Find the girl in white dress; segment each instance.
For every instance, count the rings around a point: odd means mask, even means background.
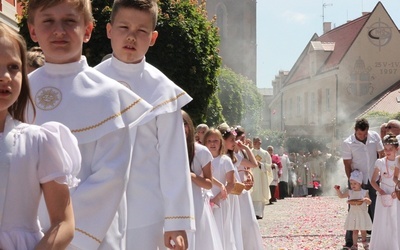
[[[218,128],[222,135],[224,142],[225,153],[231,160],[234,165],[234,172],[235,182],[240,182],[240,178],[237,167],[238,161],[234,151],[236,144],[236,133],[234,129],[229,127],[227,123],[223,123],[218,126]],[[236,249],[241,250],[243,249],[243,245],[242,228],[241,224],[242,220],[239,199],[239,195],[231,194],[227,196],[230,203],[231,211],[232,227],[234,235]]]
[[[259,226],[258,221],[257,221],[253,204],[252,199],[250,194],[250,190],[244,190],[241,195],[238,196],[239,200],[241,216],[242,237],[244,250],[256,250],[263,249],[263,244]],[[235,155],[237,159],[235,166],[239,170],[240,181],[243,182],[248,178],[251,178],[246,170],[258,167],[258,163],[254,155],[249,147],[244,144],[245,140],[245,131],[243,127],[239,126],[235,126],[236,138]]]
[[[367,205],[372,204],[368,194],[368,190],[365,190],[361,188],[363,178],[363,174],[358,170],[353,170],[350,175],[350,185],[351,189],[346,191],[342,193],[340,190],[340,186],[336,185],[335,187],[338,197],[343,198],[348,198],[348,202],[350,207],[345,223],[345,230],[349,230],[353,231],[352,237],[353,239],[353,245],[350,249],[358,249],[357,243],[359,231],[361,232],[362,240],[366,248],[366,240],[367,230],[372,230],[372,222],[370,217],[368,211]]]
[[[219,130],[211,127],[204,136],[204,143],[211,153],[214,158],[211,163],[212,167],[213,182],[213,186],[211,190],[213,196],[210,201],[215,219],[220,235],[223,246],[222,249],[237,250],[232,224],[232,213],[229,200],[227,197],[232,190],[234,186],[235,179],[234,174],[234,167],[230,158],[224,154],[225,150],[224,149],[222,136]]]
[[[377,160],[375,164],[372,180],[377,180],[380,176],[380,182],[379,186],[376,182],[371,181],[371,184],[377,192],[377,197],[375,209],[373,225],[370,243],[370,249],[376,250],[385,249],[400,249],[398,237],[399,230],[398,229],[398,217],[397,208],[398,204],[395,193],[395,170],[397,165],[396,154],[398,146],[398,141],[393,134],[388,134],[383,137],[382,141],[384,148],[385,157]]]
[[[23,39],[13,30],[0,22],[0,162],[0,249],[15,249],[19,250],[42,249],[64,249],[73,238],[75,225],[69,188],[77,185],[79,181],[75,177],[80,169],[81,157],[76,139],[66,127],[59,123],[53,122],[46,123],[41,126],[31,125],[24,123],[26,104],[32,103],[26,70],[26,45]],[[51,224],[49,229],[43,234],[38,219],[38,207],[42,192],[46,203]]]
[[[214,217],[210,205],[210,200],[206,191],[212,189],[212,175],[211,162],[213,157],[207,147],[195,142],[193,122],[188,114],[182,110],[182,114],[187,142],[188,151],[188,155],[190,166],[195,214],[196,230],[194,234],[188,233],[189,249],[195,250],[194,249],[200,250],[204,249],[213,250],[222,250],[222,243]]]

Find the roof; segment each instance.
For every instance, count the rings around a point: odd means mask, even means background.
[[[319,37],[314,34],[313,38],[311,40],[307,45],[301,56],[299,58],[292,70],[295,71],[288,78],[285,85],[288,85],[297,81],[310,77],[310,54],[304,52],[308,52],[310,49],[315,50],[323,51],[330,54],[325,61],[321,62],[323,64],[316,66],[319,68],[318,73],[322,73],[328,71],[337,67],[340,63],[364,26],[368,19],[372,13],[368,13],[356,19],[355,19],[333,29]]]
[[[317,39],[318,41],[325,42],[335,42],[335,47],[331,54],[322,66],[319,72],[323,72],[331,69],[339,65],[341,61],[353,43],[364,26],[368,19],[372,15],[369,13],[356,19],[338,27],[326,33]]]
[[[356,115],[357,117],[361,117],[365,115],[370,112],[377,111],[382,111],[387,112],[391,114],[394,114],[400,112],[400,80],[384,91],[379,95],[373,99],[368,103],[361,109],[357,111]]]

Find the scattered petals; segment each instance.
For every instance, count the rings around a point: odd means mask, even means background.
[[[347,206],[346,201],[335,196],[321,196],[323,197],[286,198],[277,202],[272,206],[265,206],[264,220],[259,220],[260,228],[264,244],[266,250],[283,250],[290,249],[301,250],[330,249],[335,250],[340,249],[344,243],[345,233],[344,224],[347,214]],[[360,242],[358,250],[364,249]]]

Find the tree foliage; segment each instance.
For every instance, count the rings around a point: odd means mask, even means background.
[[[242,115],[244,111],[244,102],[242,98],[243,89],[241,88],[244,87],[240,83],[240,76],[228,68],[224,67],[221,70],[218,80],[220,90],[218,96],[219,99],[223,108],[222,113],[226,121],[229,125],[240,124],[242,119]]]
[[[396,119],[400,117],[399,116],[400,113],[395,114],[391,114],[387,112],[381,111],[372,111],[374,112],[369,112],[365,115],[362,117],[367,119],[369,123],[370,127],[379,127],[381,124],[386,122],[392,119]],[[352,126],[354,125],[353,123]]]
[[[215,126],[224,122],[224,117],[222,113],[223,108],[218,97],[218,92],[214,93],[211,98],[208,106],[206,114],[207,120],[206,124],[211,127],[211,126]]]
[[[218,84],[217,79],[218,70],[221,64],[221,60],[218,54],[219,37],[217,28],[214,26],[214,22],[207,19],[205,8],[205,2],[199,5],[197,0],[163,0],[159,2],[160,12],[156,30],[157,28],[159,35],[156,44],[149,50],[146,56],[147,60],[162,71],[172,80],[186,91],[194,98],[184,109],[190,114],[195,124],[204,123],[207,119],[206,115],[210,104],[218,105],[218,100],[214,100],[211,104],[213,94],[217,91]],[[218,120],[218,118],[214,117],[212,118]],[[218,115],[218,112],[213,114]]]
[[[242,96],[244,103],[244,110],[241,125],[246,128],[246,131],[250,133],[254,133],[261,130],[262,113],[263,105],[263,100],[262,96],[258,91],[257,86],[252,81],[245,77],[241,76],[240,79],[240,83],[242,86]]]
[[[254,137],[258,137],[262,139],[263,148],[266,149],[266,147],[271,145],[272,146],[277,149],[278,148],[281,146],[284,146],[285,139],[285,135],[284,132],[281,131],[265,130],[261,132],[260,132],[257,134],[251,134],[251,132],[248,136]]]
[[[27,23],[27,9],[26,7],[28,3],[28,0],[18,0],[22,8],[22,16],[18,16],[18,21],[19,33],[23,36],[26,41],[28,49],[34,46],[38,46],[38,44],[32,41],[30,37],[29,31]]]
[[[89,42],[83,45],[83,53],[87,58],[89,65],[94,66],[101,62],[102,58],[106,55],[112,52],[111,45],[106,33],[106,25],[110,20],[111,8],[114,1],[112,0],[92,0],[92,5],[93,17],[95,22],[93,31],[90,38]]]
[[[322,151],[326,150],[327,149],[326,144],[327,146],[328,140],[325,138],[314,138],[310,136],[300,136],[296,137],[292,137],[286,138],[286,139],[284,144],[286,149],[287,147],[288,152],[298,152],[302,151],[307,152],[311,152],[315,149]]]
[[[256,131],[260,131],[261,115],[263,104],[262,97],[256,86],[252,81],[228,68],[224,67],[221,70],[218,80],[220,89],[219,96],[220,101],[223,108],[222,112],[225,119],[228,124],[235,124],[243,126],[246,129],[247,133],[256,133]]]
[[[217,121],[221,119],[220,105],[218,99],[211,100],[218,88],[217,73],[221,63],[221,59],[218,54],[219,37],[217,28],[214,24],[215,20],[209,21],[206,14],[204,1],[200,4],[195,0],[159,0],[159,7],[160,12],[156,29],[159,34],[156,44],[150,48],[146,56],[148,62],[158,68],[173,81],[193,97],[193,101],[183,108],[191,115],[195,124],[206,122],[208,114],[212,115],[211,120]],[[92,4],[95,27],[90,40],[83,48],[83,52],[91,66],[97,65],[106,54],[111,53],[111,46],[106,34],[106,25],[109,20],[113,0],[93,0]],[[28,42],[28,47],[37,45],[31,41],[26,21],[27,17],[25,11],[19,21],[20,32]],[[19,0],[24,8],[29,0]]]

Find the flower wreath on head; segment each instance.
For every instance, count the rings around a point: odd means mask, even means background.
[[[399,145],[399,141],[398,143],[396,136],[395,136],[391,134],[387,134],[389,135],[385,135],[382,140],[384,146],[385,145]]]
[[[232,135],[236,136],[237,134],[235,130],[236,129],[230,128],[226,129],[223,133],[221,133],[223,137],[228,134],[232,134]]]
[[[243,128],[239,125],[238,125],[233,128],[232,126],[231,129],[232,129],[236,132],[238,132],[236,131],[240,129]]]

